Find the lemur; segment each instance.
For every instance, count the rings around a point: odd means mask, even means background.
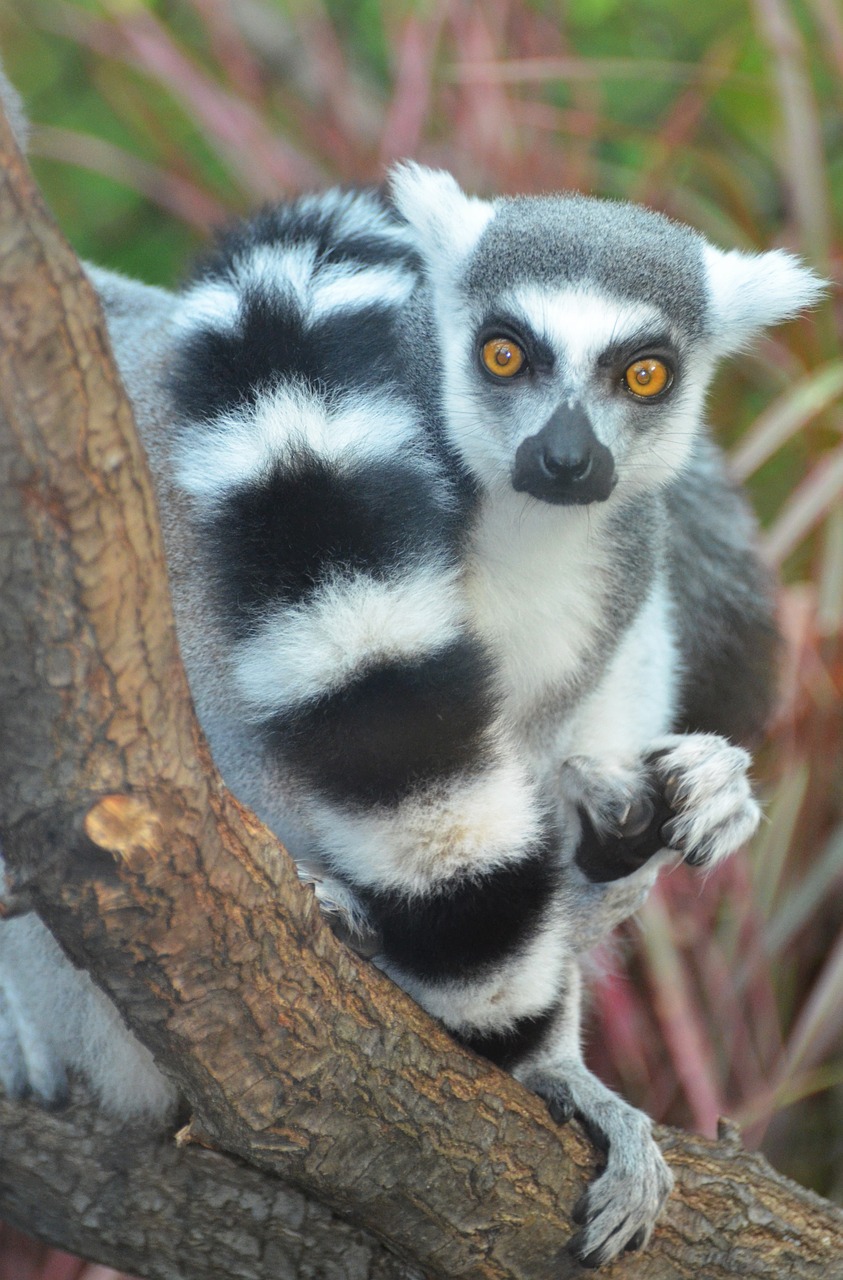
[[[148,287],[90,267],[155,478],[167,551],[178,634],[200,721],[225,780],[283,839],[327,910],[355,937],[372,940],[375,962],[465,1044],[499,1063],[544,1098],[560,1123],[575,1114],[605,1152],[605,1167],[578,1208],[574,1253],[592,1267],[645,1245],[672,1181],[644,1115],[611,1092],[582,1063],[579,955],[643,901],[661,865],[673,858],[708,867],[751,837],[759,818],[740,745],[759,730],[769,709],[775,636],[769,584],[753,549],[753,523],[703,425],[703,397],[717,359],[818,297],[820,282],[786,253],[720,253],[694,231],[640,208],[577,196],[480,200],[465,196],[450,176],[407,164],[392,174],[390,194],[335,190],[268,209],[227,232],[178,293]],[[116,1114],[165,1116],[174,1093],[88,976],[72,969],[38,919],[0,923],[0,1081],[55,1102],[71,1067]]]

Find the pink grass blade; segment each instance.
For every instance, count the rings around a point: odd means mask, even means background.
[[[656,888],[642,912],[643,942],[656,1014],[676,1072],[688,1101],[694,1127],[704,1134],[715,1135],[718,1117],[725,1112],[707,1033],[690,988],[687,975],[676,943],[662,893]]]
[[[757,77],[742,73],[733,73],[724,69],[675,60],[615,57],[589,58],[568,55],[562,56],[498,60],[475,57],[462,58],[445,72],[446,77],[462,84],[474,82],[521,84],[560,80],[568,82],[611,79],[648,80],[674,79],[690,83],[704,83],[710,80],[721,83],[728,79],[731,84],[754,88],[760,87]]]
[[[510,101],[501,83],[494,79],[479,78],[460,84],[458,139],[467,153],[466,158],[477,171],[476,185],[494,190],[509,185],[513,156],[517,149],[518,131],[510,112]],[[459,49],[465,53],[470,61],[494,64],[503,26],[501,5],[496,4],[473,4],[463,11],[455,6],[451,11],[454,38]]]
[[[395,53],[394,94],[386,113],[379,148],[379,161],[385,165],[396,159],[417,154],[433,94],[434,60],[444,19],[444,9],[440,6],[431,17],[422,22],[415,14],[410,14],[404,22]]]
[[[716,886],[706,885],[706,897],[714,886],[719,892],[716,932],[717,946],[728,968],[735,997],[746,1010],[746,1021],[751,1024],[753,1041],[761,1063],[770,1064],[780,1055],[782,1038],[777,986],[780,974],[770,957],[766,941],[766,921],[757,903],[750,859],[739,855],[718,866],[710,879],[716,879]],[[705,974],[701,971],[700,982],[705,986]],[[701,950],[697,944],[695,954]]]
[[[685,85],[670,105],[650,142],[651,159],[629,192],[629,198],[650,204],[662,202],[660,188],[663,184],[667,187],[667,177],[671,166],[677,158],[682,162],[687,158],[688,149],[703,129],[713,97],[720,85],[720,77],[727,77],[732,73],[739,50],[734,38],[730,36],[717,42],[706,52],[701,64],[711,73],[708,78]]]
[[[762,539],[762,552],[770,563],[780,565],[828,514],[832,506],[843,499],[843,446],[838,446],[821,459],[796,489],[773,524]]]
[[[838,92],[843,91],[843,11],[839,6],[839,0],[809,0],[809,6],[813,11],[817,22],[821,30],[822,39],[819,43],[837,77],[836,81]]]
[[[843,396],[843,360],[833,360],[805,375],[798,383],[790,387],[761,414],[730,455],[730,469],[735,478],[743,482],[804,427]]]
[[[339,154],[344,152],[344,161],[350,177],[360,179],[352,167],[366,155],[365,165],[370,165],[381,127],[382,106],[380,98],[355,70],[350,56],[333,25],[323,0],[307,0],[294,9],[294,30],[300,43],[309,78],[315,86],[319,112]]]
[[[252,195],[258,198],[277,196],[280,191],[296,190],[320,181],[320,172],[313,162],[269,129],[260,113],[240,97],[222,88],[179,48],[166,30],[148,13],[136,13],[118,23],[118,29],[137,64],[165,85],[215,141],[234,171],[239,173]]]
[[[758,29],[770,52],[782,118],[783,132],[781,175],[800,233],[801,244],[816,263],[827,264],[830,253],[832,224],[821,123],[811,84],[807,51],[796,20],[785,0],[752,0]]]
[[[784,776],[772,795],[764,804],[765,820],[753,844],[751,863],[752,886],[751,890],[752,900],[761,918],[767,922],[773,911],[789,856],[792,850],[800,814],[806,797],[810,780],[810,770],[806,761],[798,761]],[[769,930],[765,925],[766,940],[769,948]]]
[[[734,966],[714,935],[703,940],[702,948],[696,955],[698,980],[709,1016],[709,1023],[717,1029],[718,1045],[723,1062],[728,1065],[731,1076],[729,1114],[733,1109],[732,1098],[752,1098],[764,1084],[767,1067],[764,1037],[755,1026],[755,1008],[741,999],[736,988]]]
[[[244,6],[232,4],[232,0],[189,0],[190,5],[198,15],[207,34],[208,42],[214,59],[221,69],[229,85],[236,93],[258,107],[263,101],[262,89],[265,77],[264,64],[258,59],[244,36],[238,21],[238,9]]]
[[[766,941],[771,957],[778,958],[812,919],[818,916],[823,906],[843,882],[843,826],[831,836],[821,853],[801,878],[790,886],[778,909],[769,921],[766,931]]]
[[[788,1039],[776,1069],[775,1088],[777,1095],[789,1088],[794,1078],[817,1065],[830,1048],[835,1045],[843,1034],[843,929],[841,929],[835,942]]]
[[[204,234],[225,221],[230,212],[225,205],[189,181],[97,137],[51,126],[39,126],[33,133],[31,148],[32,154],[85,168],[110,178],[138,192],[150,201]]]
[[[47,8],[39,8],[39,22],[106,58],[124,62],[163,85],[199,125],[224,162],[253,199],[264,199],[317,184],[322,176],[319,167],[283,139],[275,135],[258,112],[242,99],[220,87],[193,59],[182,51],[167,31],[149,11],[134,10],[129,16],[106,22],[57,0]]]
[[[825,537],[818,575],[819,579],[816,624],[818,634],[824,638],[830,639],[843,633],[843,506],[838,506],[830,513],[825,528]]]

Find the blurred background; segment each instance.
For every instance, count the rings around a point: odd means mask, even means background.
[[[328,184],[379,181],[388,162],[405,155],[448,168],[472,191],[487,193],[575,188],[606,197],[638,200],[692,224],[723,247],[794,249],[838,286],[843,275],[843,9],[838,0],[343,0],[0,0],[0,47],[34,121],[32,164],[59,222],[81,255],[152,282],[173,283],[214,226],[263,202]],[[839,352],[843,307],[839,288],[817,312],[785,327],[720,373],[710,401],[710,420],[760,513],[763,553],[782,575],[781,624],[786,640],[780,709],[755,770],[768,818],[753,848],[707,878],[676,870],[597,964],[587,1032],[589,1060],[600,1075],[657,1119],[712,1135],[719,1115],[731,1117],[780,1170],[843,1204],[843,361]],[[28,1246],[7,1230],[0,1237],[0,1280],[105,1280],[114,1273]]]

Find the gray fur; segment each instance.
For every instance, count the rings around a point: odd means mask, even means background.
[[[694,230],[638,206],[577,195],[553,196],[503,198],[495,202],[495,215],[466,266],[465,286],[491,304],[508,286],[526,281],[554,285],[588,283],[636,302],[653,302],[691,337],[705,332],[708,316],[702,256],[702,238]]]

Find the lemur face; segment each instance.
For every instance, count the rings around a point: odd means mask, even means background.
[[[648,303],[631,303],[588,282],[560,287],[538,283],[513,285],[492,298],[474,298],[467,290],[461,311],[453,310],[445,395],[446,413],[455,440],[474,474],[489,488],[505,482],[536,499],[560,506],[606,501],[617,485],[650,487],[677,471],[686,457],[699,421],[702,396],[712,363],[698,348],[690,334],[658,307]]]
[[[604,502],[617,490],[628,494],[662,485],[679,471],[687,459],[701,420],[705,391],[718,358],[736,348],[759,328],[783,318],[816,297],[822,283],[786,254],[722,254],[696,232],[640,207],[576,196],[524,197],[486,202],[466,197],[449,176],[410,166],[398,171],[393,181],[396,205],[413,227],[432,282],[442,351],[443,410],[452,442],[482,486],[492,491],[508,485],[539,501],[564,506]]]

